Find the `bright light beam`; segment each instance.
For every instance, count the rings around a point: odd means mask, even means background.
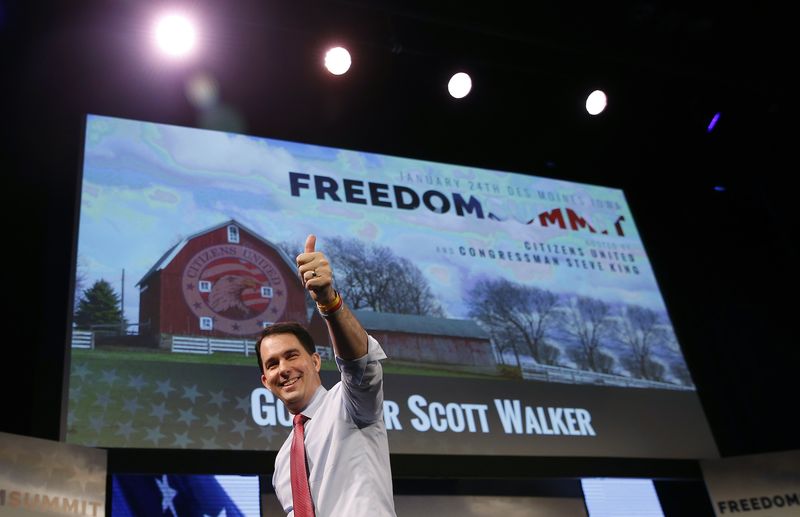
[[[352,63],[350,54],[344,47],[335,47],[328,50],[325,56],[324,63],[329,72],[335,75],[342,75],[348,71]]]
[[[472,81],[470,76],[462,71],[453,75],[449,81],[448,86],[448,91],[453,98],[460,99],[468,95],[472,87]]]
[[[157,20],[154,27],[154,35],[157,46],[162,52],[171,57],[178,58],[187,56],[194,48],[196,43],[196,33],[194,25],[187,17],[180,14],[173,13],[164,15]]]
[[[607,96],[603,91],[599,90],[595,90],[587,97],[585,106],[587,111],[590,115],[597,115],[605,110],[607,103]]]

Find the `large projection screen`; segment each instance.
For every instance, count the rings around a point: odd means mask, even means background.
[[[317,249],[331,257],[338,289],[368,331],[380,341],[390,359],[385,362],[385,416],[392,453],[608,457],[695,458],[718,456],[653,271],[622,190],[543,177],[89,114],[87,120],[75,264],[75,309],[69,342],[70,366],[63,434],[70,443],[108,447],[277,450],[292,427],[286,408],[261,386],[254,351],[255,338],[266,323],[297,319],[310,328],[323,358],[323,383],[329,387],[338,379],[325,328],[295,274],[294,260],[309,233],[317,235]]]

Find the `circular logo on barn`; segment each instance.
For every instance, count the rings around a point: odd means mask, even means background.
[[[280,320],[286,307],[287,299],[286,284],[278,266],[261,253],[243,246],[227,244],[207,247],[196,254],[187,262],[182,275],[183,295],[190,309],[198,318],[200,330],[215,330],[236,335],[251,335],[261,330],[266,323]]]

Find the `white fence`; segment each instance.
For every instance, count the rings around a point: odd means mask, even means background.
[[[177,336],[170,336],[168,339],[170,350],[177,353],[185,353],[209,355],[217,352],[238,353],[247,356],[255,353],[255,340],[237,340],[199,337]]]
[[[239,353],[248,356],[255,354],[255,340],[237,340],[197,337],[181,336],[171,336],[167,338],[171,352],[208,355],[217,352]],[[332,347],[326,346],[317,346],[316,349],[323,360],[334,360]]]
[[[85,331],[73,330],[72,334],[71,343],[71,348],[84,349],[95,349],[95,344],[94,333],[90,331]]]
[[[334,360],[334,356],[332,347],[328,346],[315,346],[317,352],[323,360]]]
[[[677,390],[692,390],[685,386],[661,382],[620,376],[602,373],[551,366],[541,365],[532,365],[522,364],[521,369],[522,378],[526,380],[535,380],[547,382],[555,382],[575,384],[587,384],[649,388],[657,388]]]

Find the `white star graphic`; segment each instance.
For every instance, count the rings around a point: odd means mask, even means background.
[[[188,436],[188,431],[180,434],[174,433],[175,440],[172,445],[185,449],[190,444],[194,442]]]
[[[124,436],[127,442],[130,438],[130,436],[134,431],[132,420],[124,423],[118,422],[117,425],[118,428],[115,434],[120,436]]]
[[[154,445],[157,445],[159,441],[166,436],[160,431],[160,426],[157,426],[153,428],[146,428],[145,431],[147,435],[144,440],[152,441]]]
[[[82,387],[78,386],[79,387],[71,387],[69,391],[69,396],[70,400],[75,402],[79,402],[82,396]]]
[[[159,419],[159,422],[163,423],[164,416],[171,414],[171,411],[167,410],[163,402],[158,405],[153,404],[150,416],[154,416]]]
[[[116,371],[116,369],[112,369],[108,370],[102,370],[102,377],[101,381],[110,385],[113,385],[118,378]]]
[[[124,407],[123,410],[130,413],[131,415],[135,415],[136,413],[141,407],[138,402],[138,398],[134,398],[132,399],[128,399],[122,402]]]
[[[177,491],[169,486],[167,476],[165,473],[160,480],[155,478],[155,480],[162,495],[162,513],[168,509],[172,512],[173,516],[177,517],[177,515],[174,506],[173,500],[177,494]]]
[[[134,376],[129,374],[129,381],[128,386],[134,389],[139,393],[143,387],[147,385],[147,382],[144,380],[142,375],[138,375]]]
[[[207,421],[204,427],[213,427],[215,431],[218,431],[219,426],[223,423],[217,414],[212,415],[206,415]]]
[[[247,424],[247,420],[246,418],[239,421],[235,421],[235,423],[232,433],[239,433],[243,439],[249,428]]]
[[[274,428],[271,426],[262,426],[259,434],[259,438],[266,438],[267,442],[271,442],[273,438],[276,434]]]
[[[96,469],[89,465],[87,466],[83,466],[75,469],[71,479],[79,485],[84,494],[90,493],[92,491],[87,491],[87,485],[91,484],[96,488],[105,485],[105,471]]]
[[[224,391],[222,390],[218,392],[210,392],[211,399],[209,404],[213,404],[220,408],[229,400],[224,395]]]
[[[170,392],[176,389],[171,387],[171,379],[166,379],[168,380],[162,382],[156,381],[157,387],[155,392],[162,394],[165,398],[168,397]]]
[[[246,412],[249,412],[251,408],[251,403],[250,396],[249,395],[242,397],[235,397],[237,401],[236,409],[240,409]]]
[[[185,410],[178,409],[180,416],[177,420],[184,423],[188,426],[192,426],[192,421],[199,419],[193,413],[192,408]]]
[[[105,392],[96,394],[96,399],[93,406],[98,406],[104,409],[104,410],[108,408],[111,398],[108,392]]]
[[[197,385],[194,385],[190,387],[183,386],[184,394],[181,398],[186,398],[190,400],[194,405],[198,396],[201,396],[197,389]]]
[[[105,420],[103,414],[98,416],[90,416],[90,426],[96,433],[100,434],[102,430],[105,425]]]
[[[81,381],[85,380],[85,377],[90,374],[90,372],[86,364],[76,364],[72,369],[71,375],[81,378]]]
[[[209,439],[202,438],[202,448],[205,449],[216,449],[220,448],[218,444],[214,441],[213,437]]]

